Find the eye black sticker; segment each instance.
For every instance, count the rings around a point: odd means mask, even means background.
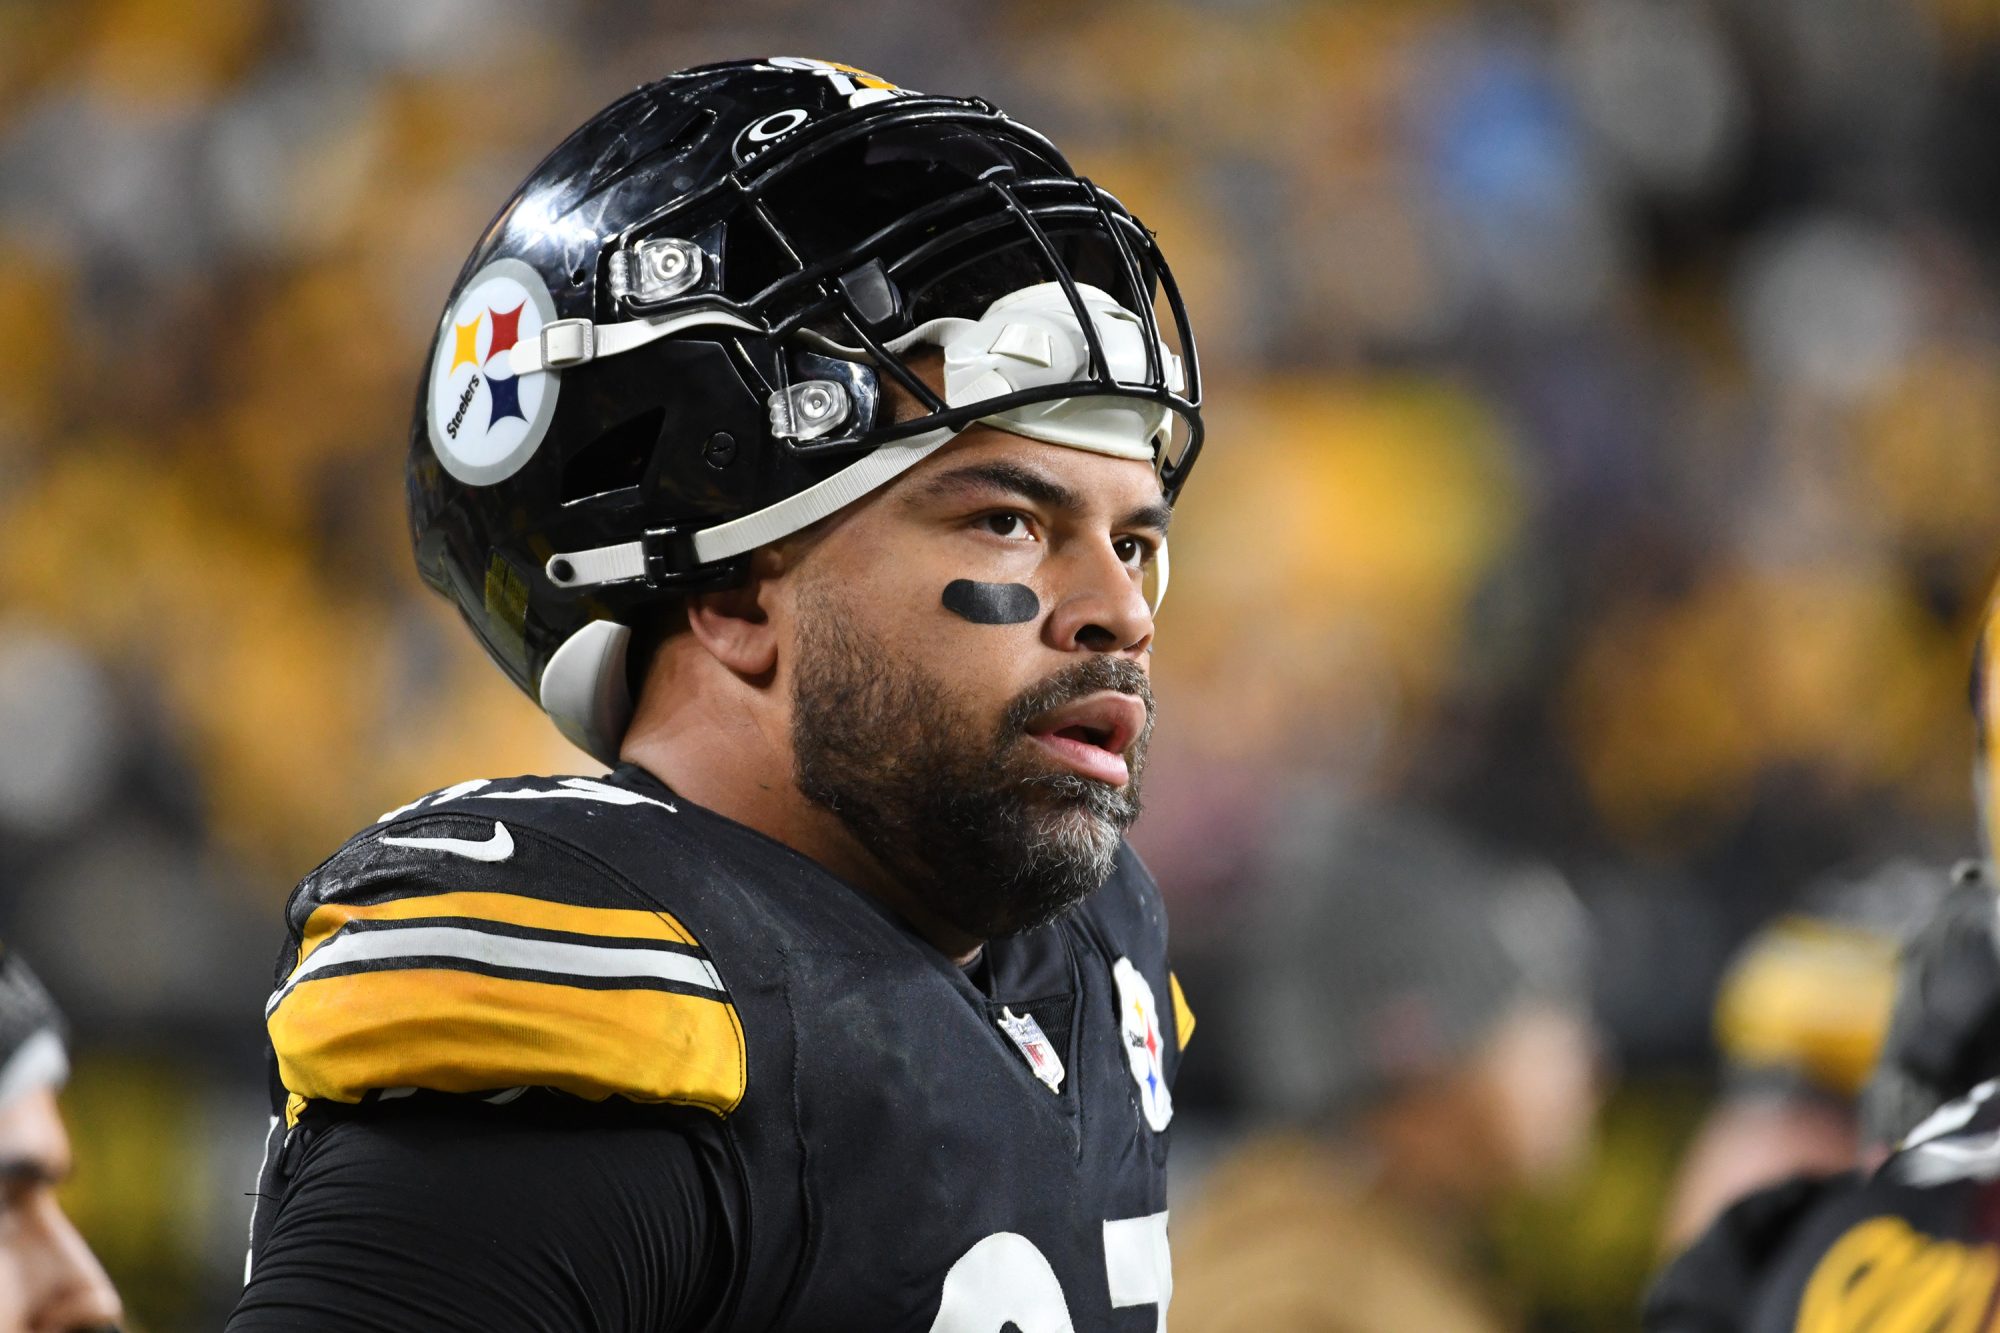
[[[1040,601],[1032,589],[1019,583],[996,584],[960,579],[947,584],[942,595],[942,602],[947,609],[973,623],[999,625],[1026,623],[1040,614]]]

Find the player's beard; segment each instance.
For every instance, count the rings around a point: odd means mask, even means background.
[[[822,597],[803,619],[793,694],[795,781],[804,796],[835,814],[860,843],[944,921],[978,940],[1016,934],[1055,921],[1103,884],[1112,870],[1121,836],[1140,813],[1140,778],[1155,711],[1146,673],[1128,659],[1093,654],[1012,699],[995,730],[974,718],[941,683],[858,628],[854,617]],[[1147,726],[1126,753],[1130,780],[1121,788],[1055,767],[1025,730],[1029,722],[1056,707],[1102,689],[1132,694],[1147,704]]]

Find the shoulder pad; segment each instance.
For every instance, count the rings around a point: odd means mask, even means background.
[[[665,801],[594,779],[569,778],[462,784],[391,813],[314,871],[292,896],[287,966],[267,1006],[267,1026],[293,1110],[308,1099],[348,1102],[399,1089],[478,1094],[539,1085],[585,1098],[690,1105],[727,1115],[740,1103],[746,1088],[745,1043],[735,1006],[707,951],[683,923],[575,837],[573,816],[549,817],[556,807],[650,805],[675,813]]]

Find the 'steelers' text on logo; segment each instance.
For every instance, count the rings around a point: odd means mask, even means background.
[[[455,440],[481,381],[476,372],[460,398],[457,409],[446,428],[447,435]]]

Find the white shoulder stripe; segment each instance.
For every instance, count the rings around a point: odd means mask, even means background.
[[[441,957],[551,974],[551,980],[560,984],[563,977],[648,977],[727,994],[718,975],[708,961],[682,953],[638,948],[612,948],[493,934],[461,926],[429,926],[338,934],[313,952],[266,1004],[267,1019],[293,990],[323,971],[348,963],[385,961],[401,958]]]
[[[677,814],[675,806],[663,801],[588,778],[573,777],[562,779],[559,787],[552,789],[528,790],[495,790],[476,793],[468,799],[508,799],[517,800],[572,799],[622,806],[651,804]]]
[[[421,797],[405,805],[384,813],[377,819],[376,823],[386,823],[427,803],[441,803],[456,799],[489,784],[490,779],[471,779]]]
[[[619,806],[654,805],[673,813],[679,813],[671,803],[590,778],[568,777],[556,780],[557,786],[526,789],[482,790],[492,786],[492,779],[474,779],[459,783],[423,797],[381,815],[376,822],[386,823],[422,807],[436,807],[456,800],[477,799],[545,800],[550,799],[584,800]]]

